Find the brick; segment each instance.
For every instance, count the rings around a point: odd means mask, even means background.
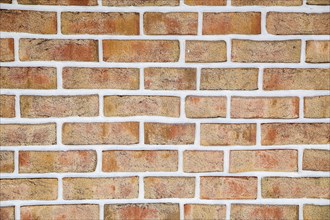
[[[234,173],[241,172],[254,172],[258,171],[281,172],[298,172],[298,150],[251,150],[249,151],[230,151],[230,172]]]
[[[307,0],[307,5],[330,5],[330,0]]]
[[[304,220],[308,220],[323,219],[330,219],[330,206],[328,205],[304,205],[303,210],[303,214]]]
[[[10,173],[14,172],[14,152],[12,151],[0,151],[0,173]]]
[[[97,158],[95,151],[19,151],[19,173],[55,173],[78,172],[91,172],[95,171]]]
[[[148,35],[197,35],[198,19],[198,13],[181,12],[163,13],[150,12],[146,12],[144,15],[144,33]]]
[[[174,172],[178,170],[178,152],[176,151],[161,150],[157,151],[151,150],[135,151],[131,151],[118,150],[114,151],[103,151],[102,158],[102,168],[103,172]]]
[[[193,144],[195,139],[195,125],[193,124],[177,124],[155,123],[145,123],[144,128],[145,128],[144,135],[145,140],[145,144],[158,145],[184,145]]]
[[[223,159],[224,161],[223,151],[184,151],[183,154],[183,171],[186,172],[190,173],[207,172],[222,172],[223,170]]]
[[[201,70],[201,90],[254,90],[258,89],[258,69],[246,69],[240,68],[234,69],[230,68],[222,69],[212,69],[206,68]]]
[[[304,117],[307,118],[330,118],[330,96],[317,96],[315,97],[305,97],[304,100]]]
[[[179,6],[179,0],[103,0],[103,5],[108,6]]]
[[[330,69],[293,69],[289,68],[285,69],[265,69],[263,76],[263,89],[266,90],[330,90],[330,80],[323,80],[330,77]]]
[[[98,95],[91,95],[87,96],[21,96],[20,102],[21,114],[22,118],[36,118],[59,117],[72,117],[76,116],[83,117],[89,117],[98,116],[99,110]]]
[[[225,13],[203,13],[203,35],[216,35],[237,34],[241,34],[252,35],[261,33],[261,13],[257,12],[230,12]]]
[[[329,184],[330,186],[330,178],[300,178],[278,177],[266,177],[262,179],[262,183],[261,181],[262,186],[261,191],[262,189],[262,197],[265,198],[318,198],[329,199],[330,197]]]
[[[0,146],[16,146],[39,145],[56,145],[56,123],[49,123],[47,124],[1,124],[0,127],[1,132],[0,133]]]
[[[222,177],[206,176],[202,176],[200,180],[200,189],[201,199],[241,199],[256,199],[257,195],[257,177]]]
[[[267,22],[266,26],[268,33],[276,35],[330,35],[330,25],[328,21],[330,18],[330,13],[296,13],[292,12],[288,13],[282,12],[268,12],[267,15]]]
[[[134,90],[139,89],[139,69],[131,69],[121,68],[123,69],[115,68],[63,68],[62,76],[63,84],[63,88],[68,89],[119,89]]]
[[[0,201],[17,200],[56,200],[57,196],[58,180],[56,179],[38,179],[1,179],[0,182],[1,194]]]
[[[226,4],[226,0],[186,0],[183,2],[187,5],[194,6],[202,5],[209,6],[225,6]]]
[[[19,56],[21,61],[78,61],[85,62],[89,61],[92,62],[98,61],[98,42],[95,40],[79,40],[57,39],[21,39],[20,42]]]
[[[179,45],[179,41],[172,40],[103,40],[103,57],[104,61],[109,62],[176,62],[179,60],[180,50]]]
[[[219,117],[223,118],[226,117],[226,101],[227,103],[226,97],[204,96],[187,96],[185,100],[185,109],[186,117],[191,118],[215,118]]]
[[[0,3],[7,3],[11,4],[12,2],[12,0],[0,0]]]
[[[174,198],[193,198],[195,193],[195,178],[193,177],[146,177],[145,176],[144,181],[145,198],[148,199]]]
[[[226,42],[224,41],[186,41],[186,46],[185,61],[189,63],[191,62],[204,63],[208,63],[223,62],[227,61],[227,55]]]
[[[63,198],[66,200],[77,200],[100,199],[130,199],[138,197],[138,177],[122,177],[118,178],[63,178]]]
[[[68,6],[72,5],[83,6],[96,6],[97,4],[97,0],[45,0],[17,0],[19,4],[34,5],[63,5]]]
[[[89,34],[96,35],[94,34],[113,35],[139,35],[139,13],[115,13],[77,12],[61,12],[62,32],[64,34]]]
[[[9,207],[0,207],[0,219],[7,220],[15,220],[15,207],[13,206]]]
[[[285,145],[308,144],[330,144],[330,127],[328,123],[270,123],[268,124],[261,124],[261,135],[262,135],[261,139],[262,145]]]
[[[15,96],[13,95],[0,95],[0,118],[11,118],[15,117]]]
[[[21,32],[35,34],[57,34],[57,17],[56,12],[43,12],[39,11],[17,10],[0,10],[0,32]]]
[[[329,161],[330,155],[330,151],[328,150],[319,150],[309,149],[305,149],[303,155],[303,170],[322,171],[330,171],[330,159]]]
[[[15,60],[14,53],[14,40],[11,38],[1,38],[0,41],[0,62],[8,62],[13,61]]]
[[[167,203],[159,203],[155,204],[149,203],[143,204],[109,204],[104,206],[104,220],[123,219],[131,220],[138,219],[163,219],[180,220],[180,215],[179,204]]]
[[[231,5],[234,6],[300,6],[303,4],[303,0],[264,0],[231,0]]]
[[[253,220],[268,219],[279,219],[294,220],[298,220],[299,214],[299,207],[296,205],[260,205],[240,204],[235,204],[231,205],[231,219],[235,220],[244,219],[249,215],[249,219]]]
[[[104,96],[104,114],[109,117],[114,116],[157,116],[176,117],[180,117],[180,97],[168,96]]]
[[[136,122],[125,122],[121,123],[119,122],[117,123],[64,123],[63,127],[62,136],[62,140],[63,144],[68,145],[91,145],[100,144],[98,145],[107,144],[115,144],[122,145],[137,144],[139,141],[139,124]]]
[[[242,145],[256,145],[256,124],[209,124],[201,123],[201,146],[221,146]]]
[[[224,205],[218,205],[190,204],[185,204],[184,207],[184,218],[185,220],[202,219],[224,220],[226,219],[226,206]]]
[[[249,63],[247,62],[256,63],[300,63],[301,41],[299,40],[275,41],[263,41],[241,40],[232,40],[232,62],[238,62]]]
[[[80,204],[78,205],[51,205],[29,206],[23,206],[20,208],[21,212],[21,220],[40,219],[68,219],[72,220],[91,219],[99,219],[99,209],[98,205],[86,204],[87,205]]]
[[[299,97],[232,97],[231,102],[231,117],[234,118],[299,118]]]
[[[144,81],[145,89],[152,90],[196,90],[196,69],[192,68],[145,68],[144,71]]]
[[[57,83],[56,68],[38,67],[0,67],[0,88],[5,89],[57,89]]]
[[[306,44],[306,62],[309,63],[330,63],[330,41],[307,41]]]

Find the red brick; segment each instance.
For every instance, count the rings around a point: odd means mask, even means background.
[[[72,5],[83,6],[96,6],[97,4],[97,0],[45,0],[17,0],[19,4],[34,5],[63,5],[68,6]]]
[[[273,6],[300,6],[303,4],[303,0],[231,0],[231,5],[234,6]]]
[[[169,0],[171,1],[165,0],[103,0],[103,5],[108,6],[178,6],[179,4],[179,0]]]
[[[190,173],[201,172],[222,172],[223,170],[223,152],[221,151],[184,151],[183,154],[183,171],[186,172]]]
[[[307,118],[330,118],[330,96],[316,96],[314,97],[305,97],[304,100],[304,117]]]
[[[1,38],[0,41],[0,62],[8,62],[13,61],[15,60],[14,55],[14,40],[11,38]]]
[[[227,219],[226,218],[226,206],[224,205],[216,205],[196,204],[185,204],[184,207],[184,218],[185,220],[204,219],[223,220]]]
[[[11,95],[0,95],[0,118],[11,118],[15,117],[15,96]]]
[[[225,6],[226,4],[226,0],[186,0],[183,2],[187,5],[194,6],[202,5],[209,6]]]
[[[189,62],[206,63],[210,63],[223,62],[227,61],[227,55],[226,42],[224,41],[186,41],[186,46],[185,61],[191,63]]]
[[[226,117],[226,97],[204,96],[187,96],[185,102],[185,112],[187,117],[190,118],[214,118],[219,117],[223,118]]]
[[[330,41],[307,41],[306,44],[306,62],[309,63],[330,63]]]
[[[330,171],[330,152],[329,150],[305,149],[303,155],[303,170],[322,171]]]
[[[330,219],[330,206],[328,205],[304,205],[303,210],[303,214],[304,220],[308,220],[323,219]],[[329,3],[330,5],[330,2]]]
[[[10,206],[8,207],[0,207],[0,219],[7,220],[15,220],[15,208],[14,206]],[[1,0],[0,2],[2,3]]]
[[[14,152],[12,151],[0,151],[0,173],[10,173],[14,172]]]

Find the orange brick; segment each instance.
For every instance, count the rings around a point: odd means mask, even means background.
[[[288,12],[290,13],[282,12],[268,12],[267,15],[267,25],[266,25],[268,33],[278,35],[330,35],[330,26],[329,22],[330,17],[330,13],[300,13]]]
[[[179,41],[161,40],[103,40],[103,57],[104,61],[109,62],[177,62],[179,59],[180,50],[179,47]]]
[[[241,145],[256,145],[256,124],[207,124],[201,123],[201,146],[220,146]]]
[[[224,205],[218,205],[190,204],[185,204],[184,207],[184,218],[185,220],[204,219],[223,220],[227,219],[226,218],[226,206]]]
[[[308,220],[323,219],[330,219],[330,206],[328,205],[304,205],[303,210],[303,214],[304,220]]]
[[[34,5],[62,5],[69,6],[73,5],[82,6],[96,6],[97,4],[97,0],[45,0],[17,0],[19,4]]]
[[[95,34],[118,35],[139,35],[139,13],[107,13],[85,12],[64,12],[61,14],[62,28],[62,34]]]
[[[330,127],[328,123],[270,123],[268,124],[261,124],[262,145],[286,145],[307,144],[330,144]]]
[[[11,118],[15,117],[15,96],[11,95],[0,95],[0,118]]]
[[[183,168],[184,172],[192,173],[199,172],[222,172],[223,170],[223,152],[221,151],[184,151],[183,154]]]
[[[139,142],[139,124],[136,122],[125,122],[121,123],[119,122],[117,123],[64,123],[63,127],[62,140],[63,144],[70,145],[77,145],[114,144],[122,145],[135,144]]]
[[[200,187],[201,199],[236,199],[256,199],[257,195],[257,177],[220,177],[206,176],[202,176],[200,180]]]
[[[234,6],[273,6],[300,6],[303,4],[303,0],[264,0],[231,0],[231,5]]]
[[[178,151],[169,151],[165,150],[159,151],[152,151],[148,150],[138,151],[128,151],[120,150],[118,151],[103,151],[102,168],[103,172],[174,172],[178,170]]]
[[[330,155],[330,151],[328,150],[322,150],[306,149],[305,151],[304,149],[303,160],[303,170],[322,171],[330,171],[330,159],[329,161]]]
[[[103,5],[108,6],[178,6],[179,4],[179,0],[103,0]]]
[[[258,12],[231,12],[229,13],[203,13],[203,35],[213,35],[236,34],[249,34],[247,35],[256,34],[261,34],[261,14]]]
[[[14,172],[14,152],[12,151],[0,151],[0,173],[10,173]]]
[[[63,87],[66,89],[120,89],[135,90],[139,88],[139,69],[130,69],[122,68],[124,69],[102,68],[63,68],[62,76],[63,78]]]
[[[51,173],[80,172],[91,172],[95,171],[97,158],[95,151],[19,151],[19,173]]]
[[[187,5],[194,6],[200,5],[211,6],[225,6],[226,4],[226,0],[186,0],[183,2]]]
[[[148,199],[174,198],[193,198],[195,193],[195,178],[193,177],[145,177],[144,180],[145,194],[145,198]]]
[[[11,38],[1,38],[0,41],[0,62],[8,62],[13,61],[15,60],[14,55],[14,40]]]
[[[297,97],[238,97],[232,97],[231,102],[231,117],[234,118],[299,118],[299,98]]]
[[[241,172],[269,171],[272,172],[294,172],[298,171],[298,154],[297,150],[251,150],[249,151],[230,151],[230,172],[234,173]]]
[[[186,46],[185,61],[190,63],[191,62],[204,63],[223,62],[227,61],[226,41],[186,41]]]
[[[330,96],[317,96],[315,97],[305,97],[304,100],[304,117],[307,118],[330,118]]]
[[[13,206],[9,207],[0,207],[0,219],[7,220],[15,220],[15,207]],[[1,0],[0,2],[3,3]]]
[[[130,199],[138,197],[138,177],[122,177],[118,178],[63,178],[63,198],[66,200],[77,200],[100,199]]]
[[[329,199],[330,197],[329,184],[330,186],[330,178],[304,178],[270,177],[262,178],[262,197],[265,198],[318,198]]]
[[[307,0],[307,5],[330,5],[330,0]]]
[[[307,41],[306,44],[306,62],[309,63],[330,63],[330,41]]]
[[[222,118],[226,117],[226,97],[204,96],[188,96],[186,97],[185,106],[185,112],[187,117],[190,118],[211,118],[222,117]]]

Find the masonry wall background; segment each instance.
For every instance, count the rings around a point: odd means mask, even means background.
[[[0,0],[0,46],[1,121],[0,130],[0,219],[223,219],[330,219],[330,150],[330,95],[330,40],[330,0],[102,0]]]

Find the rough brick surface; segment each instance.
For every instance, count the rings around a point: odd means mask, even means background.
[[[263,6],[300,6],[303,4],[303,0],[264,0],[231,0],[231,5],[234,6],[254,6],[258,5]]]
[[[10,173],[14,172],[14,152],[12,151],[0,151],[0,173]]]
[[[14,206],[10,206],[8,207],[0,207],[0,219],[13,220],[15,220],[15,208]]]
[[[190,173],[205,172],[222,172],[223,170],[223,152],[221,151],[184,151],[183,156],[183,171],[186,172]]]
[[[226,216],[226,206],[224,205],[212,205],[194,204],[185,204],[184,207],[184,220],[203,219],[204,219],[225,220]]]
[[[307,5],[330,5],[330,1],[328,0],[307,0]]]
[[[12,0],[0,0],[0,3],[12,3]]]
[[[224,41],[186,41],[186,50],[185,61],[191,63],[195,62],[200,63],[210,63],[223,62],[227,61],[226,42]]]
[[[11,38],[1,38],[0,41],[0,62],[7,62],[14,61],[14,40]]]
[[[226,0],[185,0],[184,2],[186,5],[195,6],[203,5],[208,6],[225,6],[226,4]]]
[[[9,95],[0,95],[0,118],[11,118],[15,117],[15,96]]]
[[[309,63],[330,63],[330,41],[307,41],[306,44],[306,62]]]
[[[102,3],[107,6],[178,6],[179,4],[179,0],[103,0]]]
[[[215,97],[193,96],[187,96],[185,100],[185,109],[186,117],[191,118],[211,118],[222,117],[220,118],[226,117],[226,97]]]
[[[303,212],[304,220],[324,219],[329,219],[330,217],[330,206],[328,205],[321,205],[323,206],[317,205],[304,205],[303,210]]]
[[[307,118],[330,118],[330,96],[317,96],[315,97],[305,97],[304,100],[304,117]]]
[[[82,6],[93,6],[97,5],[97,0],[17,0],[19,4],[34,5],[62,5],[69,6],[73,5]]]
[[[303,170],[322,171],[330,171],[330,151],[328,150],[321,150],[305,149],[303,155]]]

